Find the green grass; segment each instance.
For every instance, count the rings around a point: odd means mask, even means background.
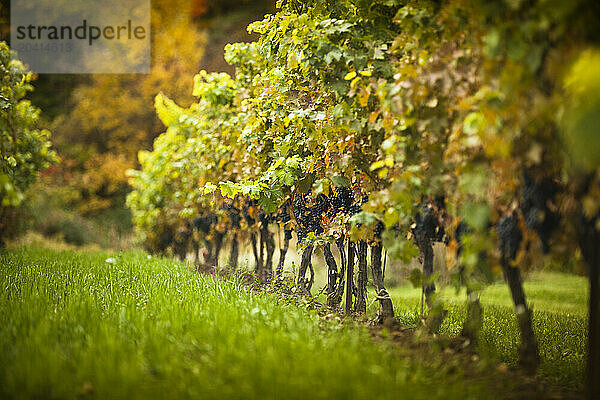
[[[174,260],[149,258],[144,253],[125,253],[113,263],[104,262],[109,254],[20,248],[0,255],[0,399],[42,398],[47,399],[80,398],[145,399],[217,398],[222,399],[344,399],[348,398],[483,399],[499,397],[492,382],[464,377],[461,369],[452,363],[424,361],[421,357],[412,358],[389,342],[375,343],[363,327],[324,320],[314,313],[279,302],[272,296],[251,294],[236,282],[226,282],[215,277],[196,275]]]
[[[534,310],[533,319],[534,329],[539,343],[541,359],[540,375],[549,380],[568,385],[581,386],[584,377],[587,322],[588,283],[586,278],[561,273],[537,272],[528,277],[524,285],[527,298]],[[480,351],[488,354],[511,365],[516,365],[519,333],[508,286],[501,281],[485,289],[480,297],[484,310],[484,321],[482,330]],[[400,319],[405,325],[417,325],[420,308],[421,291],[409,285],[390,289],[390,293]],[[457,293],[453,287],[444,287],[437,292],[449,311],[448,317],[441,328],[442,333],[456,335],[460,332],[465,315],[464,306],[466,298],[464,291]]]
[[[583,316],[587,314],[588,288],[587,278],[573,275],[553,272],[535,272],[526,278],[524,286],[528,301],[536,311],[544,311],[568,315],[576,315]],[[491,305],[512,307],[512,299],[507,285],[502,282],[498,282],[486,288],[482,294],[481,299],[483,305]],[[421,291],[408,285],[391,289],[392,295],[399,299],[420,301]],[[453,287],[446,286],[439,291],[441,296],[446,302],[463,303],[465,299],[464,291],[457,293]]]

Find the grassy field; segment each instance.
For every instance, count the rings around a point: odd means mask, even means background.
[[[0,283],[2,287],[0,313],[0,398],[128,398],[238,398],[335,399],[358,398],[381,399],[402,397],[416,399],[501,399],[511,388],[511,381],[494,375],[475,379],[455,364],[433,357],[414,357],[389,341],[374,342],[364,327],[321,318],[315,313],[278,301],[273,296],[252,294],[236,282],[192,273],[184,266],[170,259],[149,258],[143,253],[126,253],[116,256],[100,252],[78,252],[20,248],[0,255]],[[555,359],[544,353],[545,362],[570,371],[580,371],[583,345],[583,310],[570,315],[559,313],[536,314],[537,329],[543,326],[552,345],[579,352],[579,356]],[[509,354],[516,340],[508,306],[486,307],[486,343],[500,355]],[[401,321],[414,324],[417,299],[410,289],[401,288],[394,291]],[[458,304],[443,329],[451,333],[458,327],[460,310]],[[547,374],[565,382],[579,382],[578,378],[553,374],[551,368]],[[552,309],[553,300],[548,298],[548,308]]]
[[[536,272],[529,276],[524,285],[527,298],[534,311],[533,318],[534,330],[538,339],[542,362],[539,373],[546,378],[563,384],[580,385],[582,382],[585,364],[586,334],[587,330],[588,284],[586,278],[567,274],[547,272]],[[484,310],[484,320],[480,350],[511,365],[516,365],[519,333],[508,286],[501,281],[485,289],[480,297]],[[403,286],[389,289],[401,321],[408,325],[417,323],[420,310],[421,291],[410,286]],[[439,294],[449,312],[448,317],[442,327],[442,333],[457,335],[460,331],[464,317],[464,305],[466,298],[464,291],[457,293],[453,286],[439,289]]]
[[[544,379],[561,384],[580,387],[583,383],[585,363],[588,299],[589,284],[586,277],[554,272],[534,272],[526,276],[524,285],[527,299],[534,311],[533,316],[534,329],[539,342],[541,361],[539,373]],[[478,352],[513,366],[517,364],[517,351],[519,340],[519,333],[511,297],[508,287],[504,282],[500,281],[484,289],[481,299],[484,310],[484,322]],[[405,326],[417,326],[419,321],[421,294],[420,288],[415,288],[409,283],[389,289],[398,318]],[[451,286],[443,286],[438,283],[438,294],[449,312],[447,318],[441,328],[441,333],[453,336],[459,335],[465,316],[465,307],[466,295],[464,291],[458,292]],[[326,285],[326,268],[317,256],[316,270],[315,293]],[[374,289],[369,282],[368,314],[373,316],[378,310],[378,304],[374,299]],[[320,301],[325,302],[325,294],[321,294]]]

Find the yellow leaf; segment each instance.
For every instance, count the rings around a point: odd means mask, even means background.
[[[372,75],[370,71],[366,71],[366,70],[364,71],[360,71],[360,73],[362,76],[369,77]]]
[[[384,165],[384,161],[382,160],[378,160],[371,165],[370,170],[373,171],[383,167]]]
[[[387,158],[383,160],[379,160],[375,162],[370,166],[370,170],[373,171],[382,168],[385,170],[386,172],[383,174],[387,174],[387,169],[382,167],[391,167],[394,165],[394,161],[391,157],[387,157]]]
[[[350,80],[354,79],[357,75],[355,71],[350,71],[352,72],[347,73],[344,78],[346,80]]]
[[[388,116],[389,117],[385,117],[383,121],[383,127],[386,132],[390,132],[394,125],[394,119]]]
[[[359,102],[362,107],[366,107],[368,104],[368,100],[370,96],[370,94],[365,88],[361,88],[361,89],[358,96]]]
[[[379,111],[378,110],[370,113],[368,121],[370,123],[372,123],[376,121],[379,115]]]
[[[299,63],[299,62],[298,58],[295,52],[290,52],[292,53],[289,53],[287,61],[287,67],[291,69],[294,69],[298,67]]]
[[[388,172],[388,169],[386,168],[381,168],[383,169],[379,170],[377,174],[380,179],[382,179],[386,177]]]

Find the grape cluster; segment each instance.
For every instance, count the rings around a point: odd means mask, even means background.
[[[314,202],[313,209],[316,214],[321,215],[325,214],[330,208],[330,201],[328,197],[323,194],[319,194],[316,198]]]
[[[517,217],[514,215],[505,215],[499,220],[497,227],[497,231],[500,241],[499,245],[500,251],[503,257],[509,260],[513,260],[515,259],[521,242],[523,238],[522,233],[519,227]]]
[[[227,206],[226,209],[231,220],[231,224],[232,228],[236,229],[240,227],[241,218],[240,211],[240,210],[233,206]]]
[[[543,252],[547,254],[550,250],[549,242],[552,233],[559,223],[559,215],[548,206],[552,203],[559,189],[558,184],[552,179],[547,178],[537,181],[526,171],[523,172],[523,186],[521,196],[521,209],[527,226],[536,232],[541,242]]]
[[[429,204],[423,205],[423,213],[416,213],[415,220],[416,225],[413,232],[416,237],[433,241],[442,239],[444,234],[443,226],[439,222],[437,215],[433,206]]]
[[[193,226],[200,232],[205,234],[209,233],[211,227],[217,223],[218,219],[217,215],[213,213],[208,213],[193,219]]]
[[[374,231],[374,235],[376,238],[380,238],[383,232],[385,227],[383,223],[380,221],[378,221],[375,227]]]
[[[288,199],[283,205],[279,211],[278,215],[277,216],[277,222],[284,224],[288,223],[291,219],[289,213],[289,209],[290,203]]]
[[[347,213],[350,216],[360,213],[362,210],[362,204],[364,204],[368,202],[369,198],[367,194],[363,195],[359,202],[352,203],[348,208]]]
[[[361,205],[357,204],[352,204],[349,208],[347,214],[351,216],[360,213],[362,210]]]
[[[174,240],[172,232],[168,231],[162,231],[159,236],[158,245],[158,251],[162,252],[166,250],[173,242]]]
[[[328,214],[331,218],[341,212],[348,214],[351,210],[352,205],[354,202],[354,196],[351,188],[347,187],[336,187],[330,192],[329,199],[330,206]]]
[[[305,194],[298,194],[298,193],[294,195],[293,200],[293,212],[295,217],[297,221],[301,220],[306,213],[307,212]]]
[[[293,202],[293,210],[295,218],[298,223],[297,232],[299,242],[309,233],[312,232],[319,234],[324,231],[321,221],[322,213],[322,207],[317,200],[312,207],[309,207],[307,203],[307,195],[298,193],[294,195]]]

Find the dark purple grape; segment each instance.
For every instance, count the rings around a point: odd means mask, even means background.
[[[311,207],[308,207],[306,203],[307,198],[305,194],[295,194],[293,201],[293,209],[294,215],[298,224],[298,236],[300,241],[310,232],[314,232],[318,234],[322,233],[324,231],[321,220],[322,216],[319,208],[324,206],[319,206],[319,202],[315,200],[315,204]]]
[[[358,204],[354,204],[350,206],[348,213],[351,216],[360,213],[362,210],[360,205]]]
[[[201,233],[208,234],[212,225],[216,223],[217,218],[215,214],[209,213],[196,218],[193,220],[193,224],[196,229]]]
[[[382,222],[378,221],[375,227],[374,231],[374,235],[376,238],[380,238],[385,228],[384,224]]]
[[[423,209],[423,214],[418,213],[415,217],[416,222],[416,226],[414,229],[415,235],[424,239],[431,240],[435,240],[438,236],[437,232],[438,228],[438,220],[434,210],[431,206],[427,205]]]
[[[499,247],[502,256],[508,260],[513,260],[515,259],[520,245],[523,238],[522,233],[519,227],[517,218],[513,215],[505,215],[499,220],[497,227],[497,232],[500,240]]]
[[[342,212],[348,214],[354,202],[354,195],[350,187],[335,187],[330,193],[329,197],[329,201],[330,205],[328,214],[331,218]]]
[[[526,225],[531,229],[535,231],[541,241],[543,253],[548,253],[550,249],[549,243],[552,232],[558,227],[560,220],[560,216],[555,212],[549,208],[549,204],[553,202],[559,190],[559,186],[553,179],[547,178],[537,181],[524,169],[523,176],[523,185],[521,195],[521,203],[520,207],[524,217]]]
[[[319,194],[315,200],[315,203],[313,207],[315,213],[320,215],[326,213],[330,207],[330,203],[328,197],[322,194]]]

